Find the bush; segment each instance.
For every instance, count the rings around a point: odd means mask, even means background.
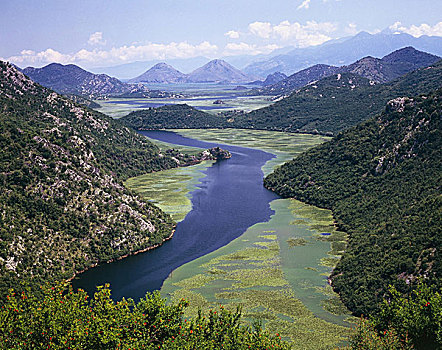
[[[183,310],[188,304],[184,299],[174,305],[166,305],[165,299],[161,298],[158,292],[147,295],[137,303],[130,299],[117,302],[112,301],[109,286],[99,287],[93,298],[89,298],[86,292],[82,290],[74,292],[70,284],[61,283],[55,286],[43,288],[41,296],[27,292],[15,293],[12,289],[0,313],[0,349],[7,349],[171,349],[274,349],[289,349],[289,345],[277,335],[271,336],[258,325],[252,328],[240,324],[241,316],[240,309],[232,313],[221,307],[218,311],[212,310],[207,317],[201,314],[193,320],[182,320]]]

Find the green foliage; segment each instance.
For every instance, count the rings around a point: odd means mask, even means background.
[[[379,312],[376,316],[372,318],[374,327],[379,331],[391,328],[395,329],[398,333],[403,335],[407,334],[410,340],[417,349],[431,349],[442,348],[442,298],[441,294],[442,290],[436,291],[432,288],[422,283],[420,283],[408,296],[404,296],[393,287],[389,291],[388,297],[384,300]]]
[[[28,291],[16,294],[11,290],[6,302],[0,311],[0,349],[7,349],[109,349],[243,349],[266,349],[270,348],[289,349],[288,344],[281,340],[278,334],[272,335],[263,331],[258,324],[253,328],[240,325],[241,311],[229,312],[222,307],[218,310],[211,310],[207,316],[200,314],[193,320],[182,320],[183,310],[189,304],[183,299],[174,305],[167,305],[158,293],[148,294],[137,303],[130,299],[113,302],[109,286],[100,287],[91,299],[84,290],[73,291],[71,285],[59,284],[54,287],[44,287],[42,296],[37,296]]]
[[[371,314],[388,291],[388,285],[393,285],[401,292],[407,292],[419,276],[425,276],[431,285],[441,285],[442,261],[439,249],[442,245],[442,237],[440,233],[442,199],[440,195],[442,156],[441,98],[442,89],[435,94],[412,99],[396,99],[389,103],[384,113],[340,134],[332,140],[308,151],[282,166],[264,180],[264,185],[285,197],[293,197],[317,206],[332,209],[339,228],[349,233],[349,242],[345,253],[333,272],[331,278],[335,289],[346,306],[356,314]]]
[[[343,349],[356,350],[410,350],[414,348],[407,337],[402,337],[393,329],[387,329],[379,334],[370,321],[361,318],[356,330],[355,334],[351,337],[350,346]]]
[[[156,108],[150,108],[143,110],[131,112],[126,116],[121,118],[120,120],[129,126],[137,130],[185,128],[197,129],[206,128],[221,128],[227,126],[226,118],[206,113],[198,110],[185,104],[179,104],[175,105],[167,105]]]
[[[429,349],[442,349],[442,307],[441,288],[437,291],[423,283],[419,283],[407,296],[400,293],[393,287],[390,288],[389,293],[387,297],[380,306],[379,312],[368,320],[361,318],[355,333],[351,338],[351,349]]]

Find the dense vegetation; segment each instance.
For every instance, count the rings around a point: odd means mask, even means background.
[[[401,292],[407,292],[419,275],[426,279],[430,285],[441,285],[442,267],[441,253],[442,237],[440,233],[442,199],[440,189],[442,181],[442,130],[441,125],[442,89],[435,94],[412,99],[398,98],[389,102],[384,112],[376,117],[340,134],[331,141],[314,148],[283,165],[265,179],[264,185],[285,197],[293,197],[317,206],[332,209],[339,228],[348,232],[350,237],[347,250],[331,276],[334,288],[338,292],[346,306],[356,314],[372,314],[391,284]]]
[[[44,281],[71,277],[76,273],[97,263],[109,261],[160,244],[173,233],[174,223],[170,217],[148,202],[142,200],[124,187],[122,180],[148,172],[194,163],[203,158],[212,159],[223,152],[204,152],[196,156],[187,156],[173,150],[160,153],[160,149],[145,138],[110,118],[97,112],[83,108],[30,80],[10,65],[0,62],[0,189],[0,296],[4,296],[8,287],[16,285],[19,279],[30,280],[32,287]]]
[[[391,99],[402,96],[412,96],[422,93],[427,93],[441,87],[442,75],[442,60],[428,68],[423,68],[408,74],[390,83],[373,85],[369,80],[353,73],[345,73],[331,76],[306,86],[295,92],[290,96],[267,107],[253,111],[242,117],[236,118],[231,125],[235,127],[249,128],[295,132],[313,132],[338,134],[338,132],[355,125],[374,116],[382,110],[384,105]]]
[[[26,287],[20,292],[9,291],[7,298],[0,311],[0,349],[130,349],[229,349],[233,350],[248,349],[289,349],[290,345],[283,341],[278,333],[272,335],[262,330],[259,323],[254,323],[252,327],[245,325],[241,318],[241,309],[234,312],[225,310],[222,306],[217,310],[210,310],[207,315],[198,314],[194,319],[183,319],[184,310],[190,304],[184,299],[168,306],[158,293],[148,294],[137,303],[130,299],[116,302],[111,299],[111,291],[108,285],[99,288],[92,298],[81,289],[74,292],[70,284],[60,283],[51,288],[47,284],[37,296]],[[362,318],[350,340],[350,345],[344,349],[361,350],[385,350],[438,349],[442,347],[442,305],[441,290],[436,291],[423,284],[419,284],[410,294],[403,296],[391,287],[387,298],[383,301],[380,313],[367,319]]]
[[[404,296],[394,288],[390,288],[387,296],[380,306],[380,312],[376,315],[371,316],[369,319],[361,319],[355,333],[351,338],[351,349],[366,350],[378,350],[383,349],[388,350],[395,349],[399,350],[420,349],[425,350],[442,349],[442,289],[436,290],[431,288],[420,282],[411,292]]]
[[[143,110],[131,112],[126,116],[121,118],[120,120],[132,128],[139,130],[157,129],[190,128],[198,129],[207,128],[222,128],[227,126],[226,118],[217,116],[203,112],[185,104],[178,104],[176,105],[167,105],[156,108],[150,108]]]
[[[278,334],[271,335],[261,330],[258,324],[252,328],[241,324],[241,311],[229,312],[222,307],[218,310],[212,310],[207,316],[201,315],[189,321],[182,318],[183,310],[189,304],[183,299],[175,305],[166,305],[164,300],[156,293],[147,295],[136,304],[132,299],[115,302],[110,298],[111,292],[108,286],[99,288],[92,299],[82,290],[74,292],[70,286],[60,284],[55,287],[45,288],[42,297],[28,292],[17,293],[11,292],[0,312],[0,349],[89,349],[93,350],[104,349],[223,349],[239,350],[244,349],[289,349],[288,344],[281,340]]]

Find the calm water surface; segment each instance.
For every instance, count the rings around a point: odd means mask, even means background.
[[[232,152],[232,159],[218,161],[205,171],[207,176],[202,179],[198,189],[192,192],[192,202],[193,208],[178,225],[173,239],[167,242],[157,249],[94,268],[80,275],[73,283],[74,288],[82,288],[89,292],[95,291],[95,285],[111,284],[113,298],[117,300],[124,296],[138,299],[144,296],[146,292],[160,289],[164,281],[173,270],[182,265],[217,249],[225,245],[242,234],[249,227],[259,222],[268,221],[273,213],[268,203],[279,197],[262,186],[263,175],[261,168],[273,155],[259,150],[204,142],[183,137],[175,133],[163,131],[146,131],[141,133],[152,138],[174,144],[205,148],[219,146]]]

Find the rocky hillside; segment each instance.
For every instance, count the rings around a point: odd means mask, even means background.
[[[332,274],[331,279],[334,289],[339,293],[345,305],[356,314],[371,314],[388,289],[388,285],[395,285],[399,291],[406,292],[420,278],[424,278],[431,284],[442,285],[442,261],[441,256],[442,238],[440,234],[442,202],[441,198],[442,168],[442,89],[435,94],[411,98],[399,97],[390,101],[382,114],[342,133],[329,142],[310,150],[282,166],[264,180],[264,185],[284,197],[293,197],[321,207],[331,208],[339,228],[349,233],[350,238],[346,252]]]
[[[187,75],[177,70],[173,67],[165,63],[159,63],[154,66],[139,76],[130,80],[129,83],[185,83]]]
[[[7,63],[0,62],[0,176],[0,296],[10,286],[17,285],[19,279],[27,281],[33,286],[56,279],[69,278],[75,273],[91,266],[160,244],[173,232],[174,224],[169,216],[153,205],[140,199],[122,185],[122,180],[132,176],[195,162],[197,158],[180,154],[176,151],[162,152],[145,138],[107,116],[80,106],[60,95],[37,84]],[[201,157],[220,156],[221,152],[205,152]]]
[[[156,91],[152,91],[140,84],[128,84],[104,74],[95,74],[87,71],[75,65],[62,65],[57,63],[53,63],[41,68],[37,68],[29,67],[22,70],[22,72],[36,82],[61,94],[66,94],[77,95],[92,99],[114,96],[124,95],[126,97],[156,97],[169,97],[168,93]]]
[[[396,51],[380,59],[372,57],[366,57],[346,66],[337,67],[321,64],[316,65],[293,74],[285,79],[277,83],[262,89],[255,90],[257,94],[274,95],[288,95],[294,91],[310,83],[338,73],[352,73],[366,78],[377,83],[383,83],[391,81],[412,71],[422,67],[426,67],[440,60],[440,57],[419,51],[411,47],[407,47]]]
[[[249,82],[253,80],[242,72],[223,60],[217,59],[209,62],[203,66],[195,70],[187,76],[187,83],[215,83],[219,82],[226,83],[242,83]]]
[[[291,95],[267,107],[253,111],[243,116],[235,117],[232,125],[236,127],[251,128],[282,131],[319,133],[333,135],[340,131],[357,124],[379,113],[390,99],[406,95],[414,95],[431,91],[442,87],[442,61],[438,61],[434,65],[414,71],[389,83],[383,84],[375,84],[374,82],[353,73],[347,73],[337,74],[312,83],[296,91]]]

